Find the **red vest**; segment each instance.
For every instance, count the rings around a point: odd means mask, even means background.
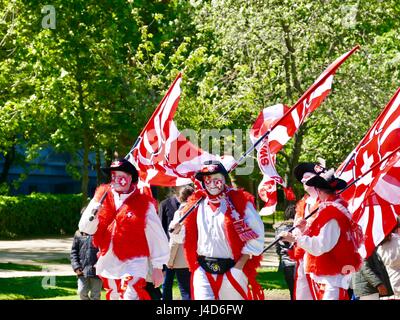
[[[113,244],[113,253],[122,261],[136,257],[149,257],[149,250],[147,240],[145,235],[146,219],[146,214],[151,203],[154,203],[154,199],[146,195],[142,194],[141,195],[138,190],[129,196],[118,210],[115,209],[114,201],[112,192],[108,193],[102,207],[98,213],[99,222],[97,230],[93,237],[93,244],[100,249],[100,254],[103,255],[108,251],[112,238]],[[108,187],[107,185],[101,185],[96,190],[95,197],[98,201]]]
[[[186,228],[184,246],[185,256],[189,266],[190,271],[193,272],[197,269],[199,265],[197,260],[198,256],[197,251],[198,234],[197,223],[197,214],[198,210],[197,208],[184,220],[185,230]],[[248,260],[243,269],[243,271],[246,275],[252,288],[252,299],[262,299],[264,298],[261,286],[260,286],[256,280],[257,271],[256,270],[260,265],[262,259],[262,255],[258,256],[254,256]],[[235,263],[240,258],[242,249],[245,244],[240,238],[233,226],[234,221],[231,215],[231,211],[227,210],[225,214],[224,226],[226,231],[227,231],[228,241],[234,257]],[[248,202],[252,203],[254,207],[254,197],[250,194],[243,190],[229,189],[226,193],[242,220],[245,214],[245,209]],[[202,197],[206,198],[208,194],[203,190],[198,190],[189,199],[186,209],[190,207]]]
[[[362,260],[351,238],[351,227],[350,220],[343,211],[347,210],[344,203],[339,203],[343,206],[334,205],[338,202],[326,202],[322,204],[322,208],[315,219],[307,230],[305,234],[311,237],[316,236],[320,233],[321,228],[334,218],[337,222],[340,229],[340,235],[338,241],[332,250],[319,256],[308,255],[305,272],[320,276],[346,274],[359,270]]]

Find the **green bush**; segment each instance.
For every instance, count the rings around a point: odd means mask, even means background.
[[[81,204],[81,194],[67,194],[59,195],[35,193],[27,196],[0,196],[0,238],[5,239],[10,239],[43,236],[72,235],[77,228],[80,216]]]

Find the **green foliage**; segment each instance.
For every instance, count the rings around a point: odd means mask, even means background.
[[[10,186],[9,188],[8,184],[4,183],[0,183],[0,195],[8,195],[10,192]]]
[[[81,173],[76,169],[77,153],[83,150],[84,161],[89,151],[103,153],[108,161],[115,149],[122,156],[126,154],[178,72],[183,71],[182,95],[176,118],[179,129],[191,128],[200,134],[202,129],[248,129],[263,108],[279,103],[292,105],[313,82],[326,66],[343,53],[360,43],[361,49],[338,70],[331,95],[278,155],[277,167],[282,176],[286,176],[290,186],[294,183],[291,173],[298,161],[310,161],[320,157],[326,159],[328,166],[337,166],[355,146],[398,87],[400,50],[399,27],[400,6],[397,0],[379,1],[334,0],[330,1],[286,0],[250,1],[240,0],[190,1],[132,1],[120,0],[101,2],[92,0],[52,1],[57,17],[56,29],[42,29],[41,1],[0,0],[1,15],[0,24],[0,155],[10,156],[15,145],[25,145],[26,153],[19,158],[29,160],[45,145],[51,145],[59,151],[73,154],[74,162],[69,168],[72,175],[83,180],[82,188],[84,196],[87,177],[87,164]],[[259,181],[261,177],[257,168],[248,178]]]
[[[14,197],[4,196],[0,196],[0,237],[6,239],[11,239],[25,237],[29,237],[72,234],[76,231],[80,216],[81,204],[81,195],[61,195],[39,194],[32,194],[28,196],[20,196]]]

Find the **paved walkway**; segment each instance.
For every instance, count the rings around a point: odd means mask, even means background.
[[[0,241],[0,263],[7,263],[9,262],[18,264],[37,265],[41,266],[45,269],[41,271],[26,271],[4,270],[0,269],[0,278],[53,275],[75,275],[69,263],[68,263],[70,251],[73,239],[71,236],[64,238],[55,238],[32,240]],[[278,258],[274,248],[270,248],[264,255],[262,263],[262,267],[278,267]],[[273,241],[273,233],[266,232],[266,246]]]
[[[71,237],[66,238],[55,238],[32,240],[0,241],[0,263],[7,263],[9,262],[19,264],[36,265],[43,266],[43,271],[28,271],[0,270],[0,278],[33,276],[68,275],[75,275],[70,265],[68,262],[73,238]]]

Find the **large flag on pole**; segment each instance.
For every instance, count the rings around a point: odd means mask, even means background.
[[[360,249],[360,254],[364,257],[368,257],[376,247],[395,226],[397,222],[396,218],[400,213],[400,97],[400,87],[364,137],[337,170],[337,175],[348,183],[358,180],[342,193],[342,197],[349,203],[349,210],[353,215],[353,219],[362,227],[365,238],[364,244]],[[373,164],[381,163],[377,166]]]
[[[351,50],[338,58],[330,65],[322,73],[317,79],[291,108],[280,104],[266,108],[260,113],[253,126],[250,133],[250,138],[254,145],[261,137],[266,136],[265,141],[260,145],[256,146],[258,163],[261,171],[264,175],[263,179],[258,188],[260,197],[266,204],[261,213],[267,214],[271,214],[275,211],[276,201],[276,183],[280,184],[284,187],[285,193],[291,190],[286,190],[286,185],[275,169],[275,163],[276,155],[288,141],[297,131],[301,125],[312,112],[320,106],[331,90],[334,74],[342,63],[360,47],[358,45]]]
[[[139,169],[141,183],[145,185],[170,186],[184,185],[192,182],[194,174],[198,171],[204,161],[213,159],[221,161],[228,170],[234,162],[234,158],[230,156],[223,156],[213,155],[204,151],[193,144],[178,130],[173,120],[180,98],[181,91],[180,84],[182,80],[182,76],[180,72],[154,112],[129,153],[126,158]]]
[[[276,154],[298,130],[300,126],[311,113],[320,106],[331,90],[334,74],[344,61],[360,47],[358,45],[351,50],[338,58],[331,64],[327,67],[317,79],[298,100],[285,114],[281,119],[274,124],[268,137],[269,139],[269,145],[271,153]]]

